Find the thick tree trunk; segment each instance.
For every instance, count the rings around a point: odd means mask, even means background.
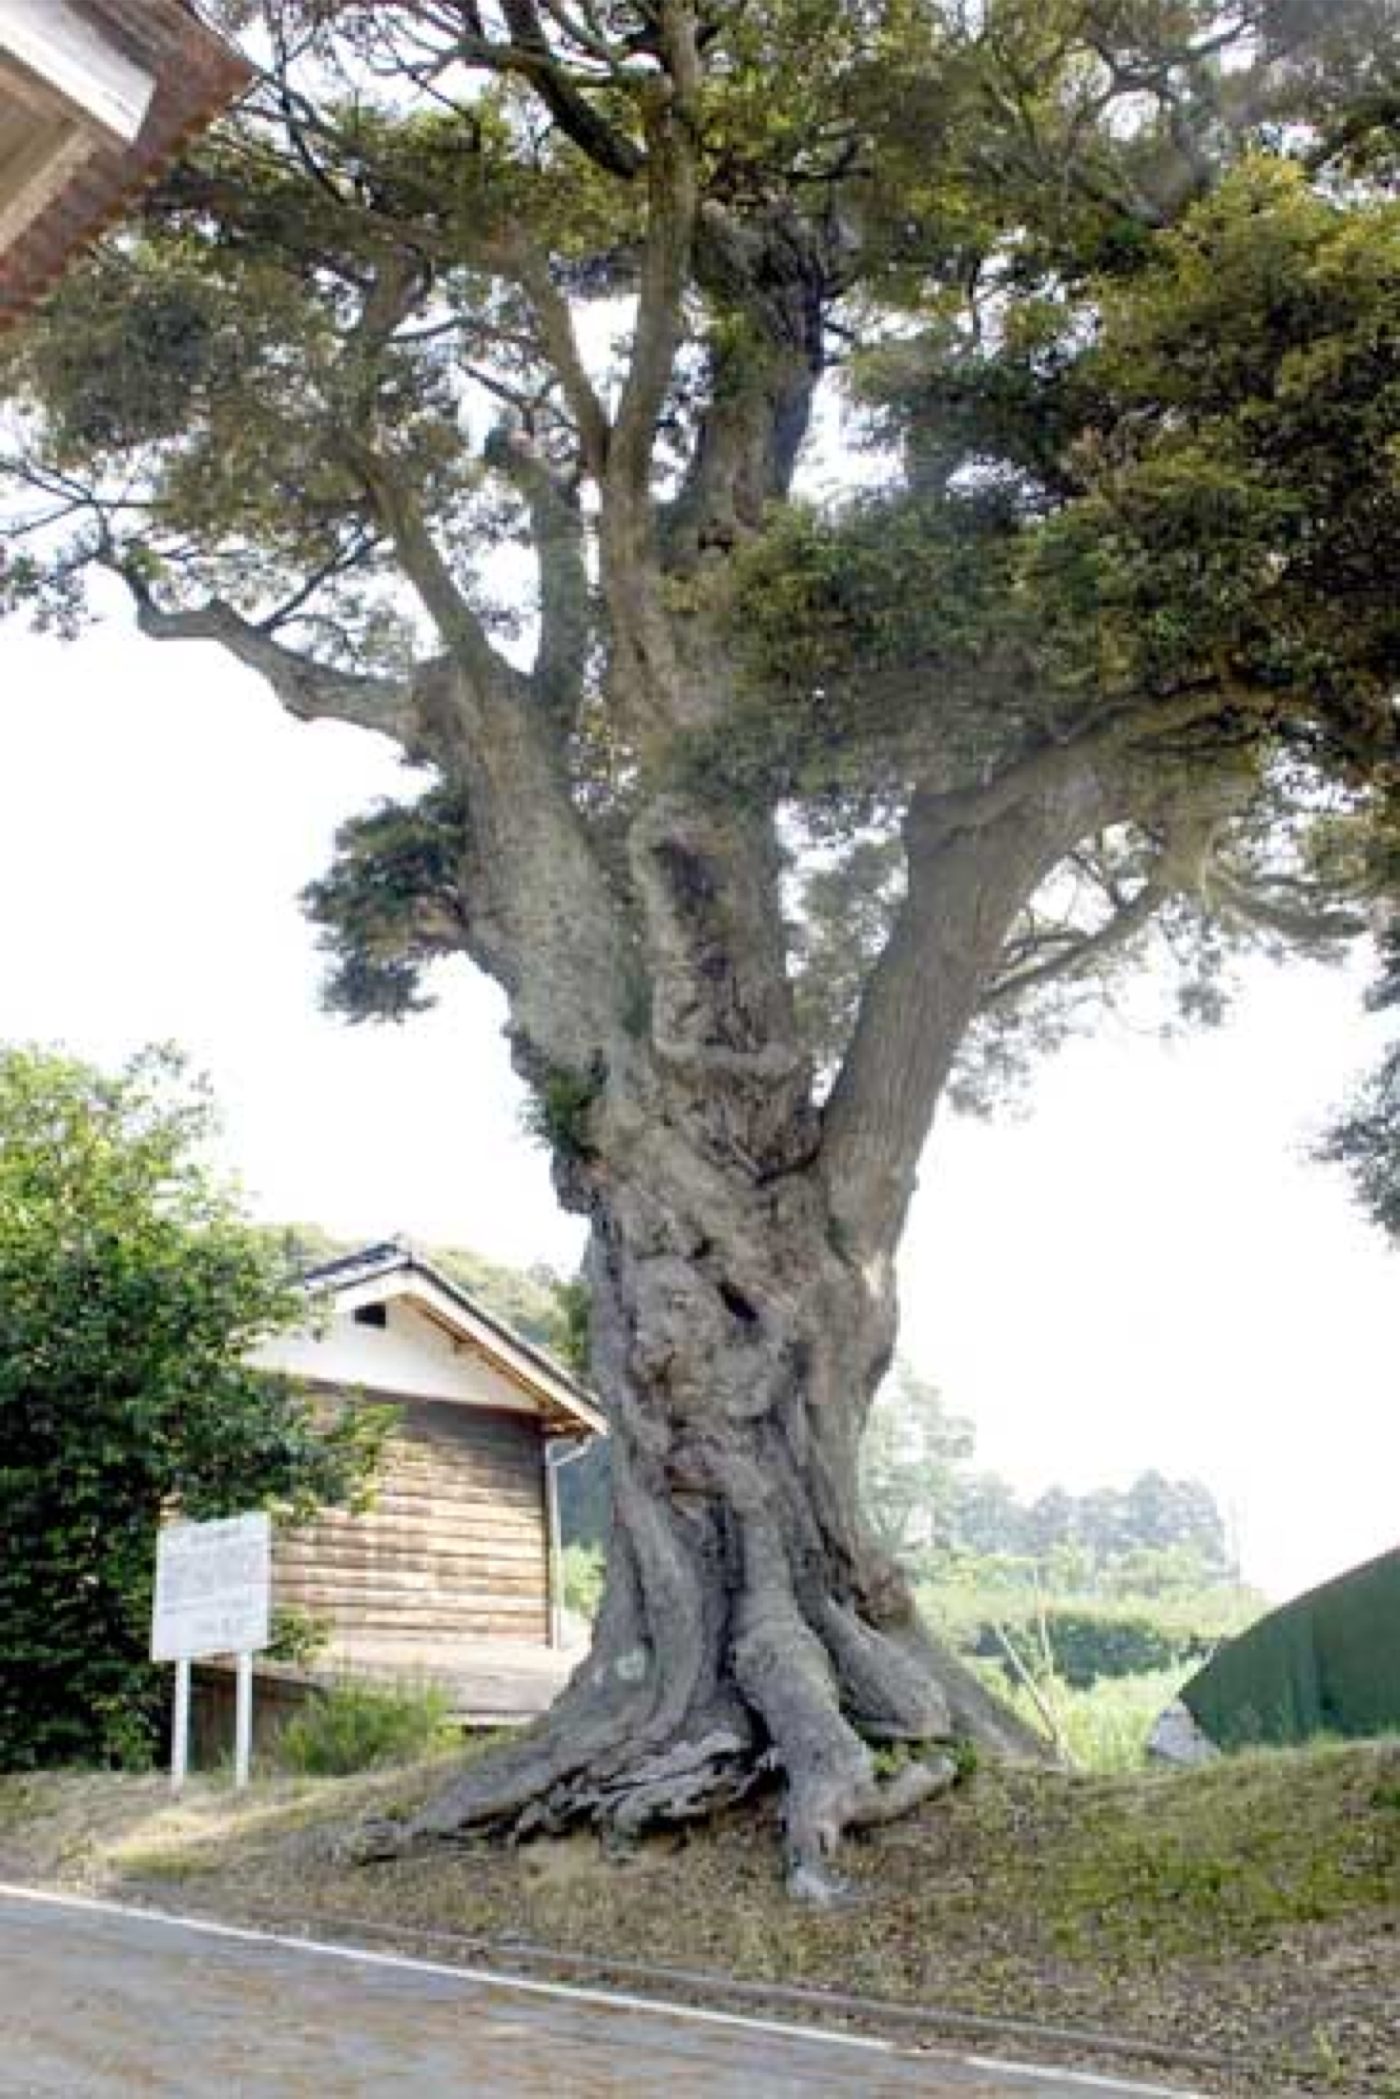
[[[869,1404],[895,1348],[894,1253],[932,1109],[1010,921],[1054,855],[1067,815],[1043,809],[1015,838],[953,836],[910,816],[908,905],[826,1113],[819,1112],[790,984],[779,834],[773,810],[705,792],[665,753],[642,769],[629,822],[622,911],[586,882],[495,849],[487,874],[506,889],[497,917],[521,966],[497,969],[511,994],[517,1062],[557,1113],[555,1172],[565,1203],[589,1216],[595,1382],[609,1417],[615,1499],[606,1592],[592,1653],[539,1727],[477,1763],[394,1838],[396,1844],[488,1827],[526,1833],[584,1819],[618,1835],[703,1814],[775,1773],[783,1784],[792,1888],[817,1899],[834,1888],[829,1863],[844,1831],[891,1818],[953,1783],[959,1741],[1028,1756],[1042,1747],[921,1625],[907,1580],[865,1529],[858,1503],[858,1453]],[[704,728],[725,714],[732,679],[721,637],[698,612],[674,622],[654,578],[622,565],[616,619],[636,643],[613,676],[643,748],[652,714]],[[906,1745],[881,1777],[877,1745]],[[542,793],[539,822],[556,822]]]
[[[887,1284],[841,1252],[809,1130],[786,1133],[801,1163],[767,1176],[727,1174],[668,1121],[637,1126],[626,1167],[588,1166],[595,1210],[589,1265],[595,1324],[595,1373],[609,1411],[615,1500],[607,1589],[592,1652],[553,1712],[535,1733],[480,1762],[409,1827],[408,1837],[450,1835],[475,1825],[551,1831],[581,1817],[619,1836],[702,1814],[745,1793],[768,1771],[782,1776],[793,1890],[818,1898],[835,1888],[827,1865],[844,1831],[891,1817],[952,1783],[960,1740],[1024,1755],[1039,1747],[922,1628],[905,1578],[866,1532],[857,1503],[857,1451],[868,1402],[891,1353],[895,1312]],[[893,1778],[877,1779],[872,1744],[910,1745]]]

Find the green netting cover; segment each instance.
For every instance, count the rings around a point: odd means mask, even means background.
[[[1222,1749],[1257,1743],[1295,1743],[1323,1734],[1364,1737],[1400,1729],[1400,1550],[1366,1564],[1279,1609],[1221,1651],[1185,1688],[1180,1696],[1206,1734]]]

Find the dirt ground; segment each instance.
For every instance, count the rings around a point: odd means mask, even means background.
[[[440,1763],[350,1780],[264,1780],[239,1799],[223,1781],[200,1780],[175,1804],[161,1779],[70,1774],[0,1779],[0,1877],[144,1898],[171,1908],[395,1942],[448,1957],[446,1933],[489,1946],[507,1963],[547,1948],[606,1977],[619,1964],[640,1962],[769,1984],[811,1986],[959,2015],[1022,2022],[1112,2034],[1178,2051],[1177,2077],[1210,2092],[1270,2095],[1303,2090],[1400,2099],[1400,1743],[1229,1759],[1200,1773],[1091,1780],[1029,1770],[978,1771],[951,1797],[849,1848],[852,1906],[825,1914],[792,1907],[783,1893],[774,1813],[750,1810],[712,1828],[649,1841],[624,1858],[608,1858],[587,1835],[509,1850],[485,1842],[368,1867],[345,1862],[341,1842],[361,1818],[409,1808],[442,1782]],[[1059,2058],[1163,2079],[1162,2062],[1064,2046]]]

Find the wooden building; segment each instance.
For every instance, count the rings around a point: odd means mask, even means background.
[[[0,329],[17,318],[52,285],[77,250],[119,214],[250,81],[250,66],[203,22],[189,0],[0,0]]]
[[[465,1687],[456,1702],[473,1717],[503,1717],[544,1704],[563,1676],[549,1656],[562,1645],[562,1618],[554,1473],[557,1463],[603,1426],[595,1404],[563,1367],[503,1324],[432,1264],[399,1243],[386,1243],[316,1268],[304,1277],[309,1316],[305,1331],[276,1338],[255,1353],[257,1364],[284,1372],[330,1403],[390,1403],[399,1411],[372,1506],[360,1515],[328,1510],[310,1526],[279,1538],[274,1554],[274,1602],[323,1620],[331,1638],[318,1666],[382,1675],[419,1674]]]

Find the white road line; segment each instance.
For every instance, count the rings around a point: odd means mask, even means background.
[[[119,1918],[196,1932],[210,1937],[467,1983],[504,1991],[743,2030],[833,2047],[908,2057],[915,2052],[884,2038],[835,2032],[815,2026],[759,2018],[597,1988],[556,1983],[394,1953],[268,1931],[114,1901],[0,1882],[0,1899]],[[1119,2099],[1204,2099],[1182,2088],[1126,2082],[1086,2072],[1055,2070],[1010,2060],[977,2056],[955,2057],[944,2050],[944,2059],[964,2066],[1051,2084],[1069,2083]]]
[[[1135,2082],[1129,2083],[1102,2074],[1063,2068],[1052,2071],[1004,2059],[981,2056],[969,2056],[958,2059],[970,2067],[1001,2073],[1013,2072],[1017,2075],[1068,2084],[1112,2095],[1112,2099],[1205,2099],[1205,2095],[1194,2093],[1180,2086],[1166,2087]]]

